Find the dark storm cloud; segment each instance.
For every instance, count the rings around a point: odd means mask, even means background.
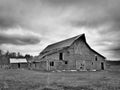
[[[28,3],[32,0],[0,0],[0,28],[2,28],[5,30],[7,28],[13,28],[18,26],[23,27],[29,28],[31,26],[30,23],[31,19],[33,19],[35,15],[37,15],[38,10],[36,13],[36,11],[40,6],[37,5],[41,5],[37,2],[34,2],[39,0],[32,1],[32,3]],[[39,7],[36,7],[37,6]],[[1,30],[3,29],[0,29]]]
[[[114,47],[109,48],[108,52],[109,50],[111,52],[111,56],[114,57],[116,58],[114,59],[118,58],[116,59],[120,59],[120,42],[118,45],[117,43],[117,47],[115,44],[115,47]]]
[[[0,44],[9,44],[20,45],[24,45],[37,44],[40,42],[40,39],[37,37],[31,35],[27,36],[21,36],[19,35],[20,36],[16,35],[12,36],[14,35],[10,36],[12,35],[5,35],[1,34],[3,35],[0,34]]]
[[[12,28],[18,26],[15,24],[18,24],[18,21],[11,18],[5,17],[0,17],[0,27],[1,29],[0,30],[4,30],[8,28]]]
[[[53,7],[54,7],[53,10],[56,9],[58,5],[61,9],[62,7],[64,12],[64,8],[71,7],[71,6],[75,7],[74,6],[78,8],[77,12],[76,13],[76,14],[79,13],[79,8],[92,6],[93,5],[95,6],[96,4],[100,4],[103,2],[99,0],[33,0],[35,1],[29,0],[14,0],[8,1],[10,0],[6,0],[2,1],[4,0],[0,1],[1,5],[0,3],[0,28],[3,28],[14,27],[18,25],[23,27],[23,26],[28,28],[31,27],[30,22],[30,21],[33,17],[31,16],[34,16],[39,17],[36,15],[40,15],[39,16],[41,15],[37,13],[40,12],[47,10],[42,7],[46,6],[46,8]],[[82,24],[85,23],[84,24],[87,22],[81,22]],[[76,21],[75,23],[77,25],[78,25]],[[106,2],[105,0],[104,3]],[[56,12],[56,10],[54,11]]]
[[[19,20],[16,18],[17,17],[16,10],[15,10],[15,5],[14,5],[13,1],[15,1],[15,0],[12,0],[7,2],[7,0],[2,0],[0,1],[0,28],[2,28],[2,29],[0,29],[0,30],[3,30],[4,29],[5,30],[5,28],[10,28],[16,26],[16,24],[20,24],[18,23]],[[12,3],[13,3],[13,4]],[[18,21],[17,21],[18,20]]]
[[[31,3],[27,4],[30,0],[28,1],[28,0],[0,0],[0,44],[29,45],[29,44],[38,44],[40,42],[40,38],[38,37],[38,35],[36,35],[36,32],[34,32],[30,30],[27,30],[27,32],[26,32],[26,29],[24,27],[29,28],[31,25],[29,25],[29,23],[32,17],[32,15],[35,15],[33,14],[33,9],[32,9],[32,6],[33,6],[34,2],[33,3],[32,5]],[[6,34],[10,30],[11,30],[10,33],[15,32],[15,33],[12,34],[9,34],[9,33],[8,34]],[[22,28],[22,31],[20,31],[20,33],[19,33],[19,28],[18,27]],[[25,31],[26,33],[24,34]],[[20,34],[22,33],[23,35]],[[26,3],[25,1],[27,1]],[[3,33],[2,31],[4,31]],[[26,33],[28,33],[27,35]],[[16,30],[13,30],[16,29]],[[38,1],[36,0],[36,1]],[[31,33],[32,32],[32,33]]]
[[[101,1],[99,0],[41,0],[43,3],[47,3],[53,5],[54,6],[63,5],[67,6],[65,5],[77,5],[88,4],[92,4],[99,3],[100,4],[102,0]],[[104,3],[106,2],[105,0]]]
[[[87,28],[85,30],[88,36],[92,38],[90,41],[95,41],[95,46],[104,46],[104,48],[109,52],[107,53],[112,53],[112,54],[114,58],[117,54],[117,58],[120,58],[119,55],[119,49],[120,43],[119,45],[120,39],[119,40],[120,32],[120,0],[0,0],[0,31],[6,31],[9,29],[15,28],[19,26],[20,27],[24,29],[22,31],[23,33],[27,30],[23,28],[27,28],[28,31],[32,31],[32,32],[41,34],[45,33],[43,37],[43,38],[47,37],[46,41],[45,42],[47,43],[43,43],[43,46],[49,42],[53,41],[58,40],[62,37],[58,38],[60,35],[64,35],[65,39],[66,37],[74,34],[72,33],[76,33],[76,34],[80,33],[81,27]],[[5,44],[24,45],[35,44],[39,43],[40,39],[39,39],[38,35],[29,34],[25,34],[22,36],[17,32],[14,34],[6,34],[2,32],[0,32],[0,44]],[[104,28],[102,29],[98,29],[102,27]],[[94,33],[94,37],[92,36]],[[95,37],[99,36],[99,38]],[[42,47],[41,45],[41,49],[43,49]],[[35,47],[33,48],[37,48],[39,47]],[[116,45],[113,44],[115,43]]]

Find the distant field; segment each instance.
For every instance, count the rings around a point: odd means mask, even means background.
[[[106,71],[88,72],[41,72],[37,71],[23,70],[0,70],[0,90],[120,90],[120,72],[114,71]]]

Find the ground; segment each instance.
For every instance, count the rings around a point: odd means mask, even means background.
[[[37,71],[25,70],[17,69],[14,69],[10,70],[0,70],[0,90],[120,90],[120,72],[118,71],[107,71],[87,72],[83,71],[79,72],[43,72]]]

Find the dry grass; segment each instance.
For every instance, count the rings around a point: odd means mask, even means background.
[[[0,70],[0,90],[120,90],[120,72],[105,71],[93,72],[42,72],[26,70]]]

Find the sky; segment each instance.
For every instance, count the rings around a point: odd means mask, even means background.
[[[89,45],[95,50],[106,57],[108,59],[112,60],[116,60],[120,59],[120,6],[120,0],[0,0],[0,49],[13,52],[22,52],[20,53],[25,54],[27,53],[33,55],[38,55],[47,45],[66,39],[80,34],[85,33],[86,39]]]

